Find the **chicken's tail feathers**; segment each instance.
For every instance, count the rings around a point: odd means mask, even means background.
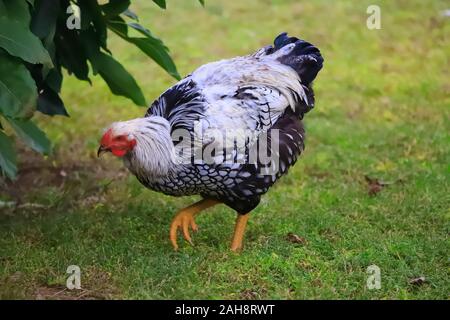
[[[274,41],[274,46],[271,46],[266,49],[266,54],[274,57],[280,62],[293,68],[298,74],[303,85],[309,86],[323,66],[324,60],[319,49],[310,43],[295,37],[289,37],[286,32],[284,32],[277,36]]]

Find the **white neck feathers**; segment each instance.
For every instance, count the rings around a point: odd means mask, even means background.
[[[150,116],[152,117],[139,118],[127,121],[113,123],[110,127],[115,135],[119,135],[124,134],[128,135],[129,139],[136,139],[136,144],[133,150],[124,156],[124,162],[128,169],[136,175],[144,176],[148,179],[156,179],[166,176],[175,171],[177,162],[174,146],[170,134],[170,123],[165,119],[158,116]]]

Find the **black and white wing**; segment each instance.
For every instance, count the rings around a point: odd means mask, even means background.
[[[200,120],[201,124],[196,132],[201,133],[201,139],[207,144],[215,140],[217,149],[222,149],[226,151],[231,147],[236,149],[233,143],[239,135],[246,139],[248,145],[254,144],[260,135],[266,133],[288,111],[296,115],[299,120],[314,106],[314,99],[311,83],[322,66],[323,60],[318,49],[305,41],[287,37],[286,33],[280,35],[275,40],[275,46],[266,47],[251,55],[207,64],[199,68],[190,76],[190,80],[194,83],[202,95],[204,108]],[[225,138],[222,145],[215,138],[217,132],[222,134]],[[238,134],[226,135],[231,131]],[[229,152],[233,157],[236,153]],[[238,131],[244,132],[241,136]],[[243,146],[241,141],[238,146]]]

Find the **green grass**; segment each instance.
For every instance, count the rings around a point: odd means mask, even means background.
[[[182,75],[207,62],[247,53],[269,43],[281,30],[300,36],[317,45],[325,57],[325,66],[316,81],[316,108],[304,118],[308,136],[305,152],[295,167],[263,199],[259,207],[251,214],[243,253],[234,255],[228,248],[235,216],[231,209],[219,206],[198,217],[199,232],[194,236],[195,248],[183,243],[179,252],[173,252],[168,240],[168,227],[175,212],[199,198],[172,198],[144,189],[112,157],[94,158],[102,128],[114,121],[141,116],[145,110],[120,97],[113,96],[100,78],[93,77],[93,87],[66,76],[62,95],[71,115],[70,119],[37,117],[55,144],[55,154],[44,160],[28,151],[20,153],[23,171],[17,183],[1,187],[1,200],[40,204],[44,208],[3,209],[0,215],[0,298],[147,298],[312,299],[319,298],[342,299],[448,299],[450,289],[449,255],[450,159],[450,83],[449,79],[450,19],[440,15],[447,6],[446,1],[377,1],[382,10],[382,29],[370,31],[365,26],[367,6],[374,1],[207,1],[205,10],[195,1],[168,0],[168,10],[163,12],[150,2],[136,1],[133,5],[142,22],[166,41]],[[146,57],[114,37],[109,44],[115,55],[139,81],[149,102],[175,82]],[[64,290],[67,265],[80,265],[84,291],[73,293]],[[374,263],[381,268],[381,290],[368,290],[366,268]],[[374,196],[369,196],[365,175],[391,183]],[[306,239],[306,244],[291,243],[285,237],[290,231]],[[423,285],[413,285],[408,282],[419,275],[427,278]]]

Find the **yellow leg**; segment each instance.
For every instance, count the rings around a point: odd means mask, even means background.
[[[245,215],[238,214],[236,221],[234,233],[231,245],[231,250],[236,252],[237,251],[241,249],[242,249],[242,245],[244,234],[246,228],[247,222],[249,218],[249,214],[245,214]]]
[[[179,227],[182,230],[184,238],[192,245],[192,240],[189,233],[189,227],[191,227],[193,231],[197,231],[198,229],[194,219],[197,214],[206,209],[219,203],[219,201],[210,199],[204,199],[200,201],[179,211],[172,221],[170,228],[170,240],[175,250],[179,249],[178,248],[177,241],[177,232]]]

